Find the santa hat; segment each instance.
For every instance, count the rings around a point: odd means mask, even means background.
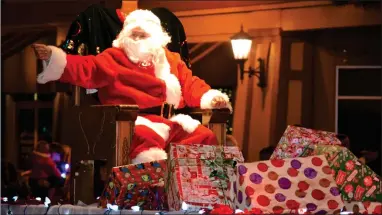
[[[161,22],[160,20],[155,14],[148,10],[143,10],[139,9],[132,12],[125,18],[124,25],[125,26],[129,24],[137,24],[137,26],[140,26],[139,23],[150,22],[154,24],[156,24],[156,26],[161,27]]]
[[[127,31],[128,32],[137,27],[141,28],[146,32],[152,35],[155,35],[154,39],[163,46],[165,46],[171,41],[171,37],[163,30],[160,19],[152,12],[148,10],[143,10],[139,9],[132,12],[127,16],[124,22],[124,26],[120,34],[113,42],[113,47],[121,48],[123,46],[123,42],[120,36],[125,36]]]

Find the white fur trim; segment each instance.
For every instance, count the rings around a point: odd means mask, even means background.
[[[167,125],[163,123],[157,123],[150,121],[150,120],[140,116],[138,116],[135,122],[135,125],[143,125],[148,127],[151,129],[160,136],[166,141],[168,140],[169,136],[170,127]]]
[[[181,98],[182,93],[181,92],[181,87],[178,79],[175,75],[171,74],[169,74],[163,79],[161,79],[165,82],[166,86],[166,101],[169,105],[170,104],[174,105],[175,108],[178,108]]]
[[[231,112],[232,114],[232,107],[230,103],[229,104],[229,99],[228,95],[225,94],[218,90],[212,89],[210,89],[210,90],[203,94],[202,99],[201,97],[200,105],[201,109],[212,109],[212,100],[217,96],[223,97],[227,104],[226,108],[228,108]]]
[[[124,22],[124,26],[131,24],[135,22],[142,22],[146,21],[155,23],[156,25],[161,26],[161,22],[159,18],[152,12],[149,10],[147,10],[137,9],[128,14],[128,17],[127,15]]]
[[[175,108],[178,108],[181,98],[182,94],[180,82],[176,76],[170,72],[171,68],[168,62],[163,48],[163,52],[158,57],[158,61],[155,66],[155,73],[156,77],[157,77],[165,82],[166,88],[166,102],[175,106]]]
[[[49,62],[43,61],[43,68],[44,68],[43,72],[39,74],[37,78],[37,82],[40,84],[44,84],[50,81],[54,81],[60,79],[62,75],[67,64],[66,54],[62,49],[52,46],[47,46],[52,49],[52,54],[49,60]]]
[[[197,127],[201,124],[199,121],[194,119],[188,115],[181,114],[177,114],[179,115],[173,116],[170,120],[170,121],[175,122],[182,126],[183,130],[184,130],[189,133],[190,133],[194,132]]]
[[[96,89],[86,89],[86,94],[93,94],[97,92],[99,91]]]
[[[151,148],[147,150],[140,153],[133,159],[132,158],[132,163],[135,164],[143,163],[160,160],[164,160],[167,159],[167,154],[163,149],[157,148]]]

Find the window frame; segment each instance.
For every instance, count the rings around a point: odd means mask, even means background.
[[[346,65],[342,65],[340,66],[336,66],[336,73],[335,82],[336,80],[335,87],[335,132],[338,133],[338,106],[339,100],[381,100],[382,102],[382,96],[340,96],[339,93],[339,73],[341,69],[350,69],[348,70],[355,69],[380,69],[382,74],[382,66],[372,65],[356,65],[350,66]]]

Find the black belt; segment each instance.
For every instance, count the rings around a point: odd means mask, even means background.
[[[174,115],[174,105],[166,104],[168,103],[164,103],[160,106],[152,107],[151,108],[141,109],[139,110],[140,114],[149,114],[158,115],[160,116],[168,119]]]

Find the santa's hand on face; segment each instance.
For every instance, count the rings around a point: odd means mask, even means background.
[[[181,59],[179,54],[168,51],[165,47],[171,40],[168,34],[162,29],[160,21],[153,13],[147,10],[135,10],[127,16],[122,30],[117,38],[113,43],[113,48],[108,49],[96,56],[88,56],[68,55],[57,47],[38,44],[33,45],[37,57],[44,61],[44,71],[38,75],[37,81],[42,84],[57,80],[90,89],[95,88],[99,89],[99,98],[102,104],[136,104],[142,109],[160,108],[165,103],[171,105],[176,109],[186,106],[193,107],[199,107],[203,109],[220,108],[228,108],[232,109],[227,95],[217,90],[213,89],[202,80],[194,76]],[[215,135],[197,121],[186,115],[180,114],[167,119],[157,115],[137,116],[130,156],[134,163],[153,161],[167,158],[164,148],[170,143],[187,144],[191,143],[204,144],[217,144]]]

